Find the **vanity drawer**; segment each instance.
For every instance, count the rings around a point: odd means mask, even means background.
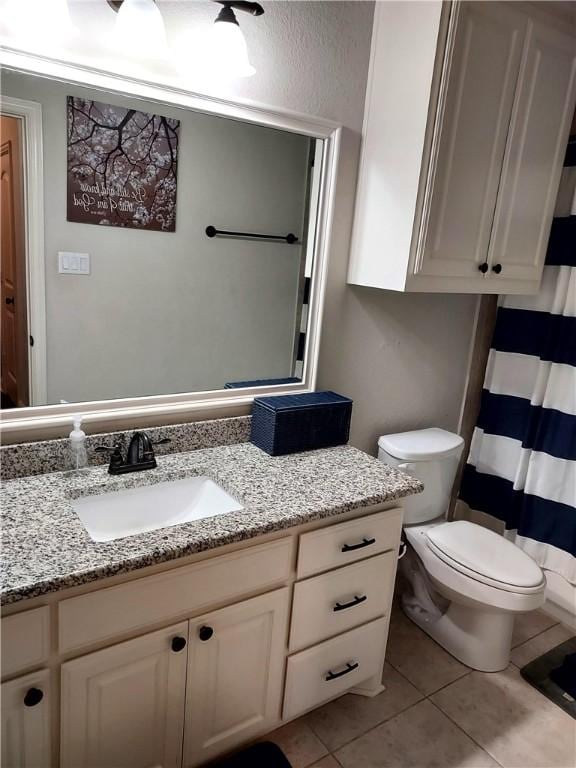
[[[1,652],[2,676],[6,677],[25,669],[41,665],[48,657],[50,653],[50,623],[49,608],[46,606],[1,618]]]
[[[390,550],[397,551],[401,534],[402,512],[400,508],[377,513],[300,535],[297,575],[298,579],[306,577]]]
[[[59,651],[65,652],[88,646],[127,633],[136,632],[154,624],[187,616],[233,600],[243,595],[263,591],[288,579],[292,563],[292,537],[279,540],[208,559],[196,564],[176,568],[165,573],[144,577],[133,581],[64,600],[59,605]]]
[[[289,651],[297,651],[384,615],[387,611],[394,583],[396,562],[396,551],[391,551],[295,584]]]
[[[380,618],[368,624],[309,649],[296,654],[288,659],[283,715],[284,719],[290,719],[323,703],[362,683],[381,672],[386,636],[387,618]]]

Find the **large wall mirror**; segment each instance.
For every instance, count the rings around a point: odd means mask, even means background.
[[[2,246],[2,418],[5,426],[25,418],[60,419],[72,410],[95,412],[142,405],[160,410],[165,404],[205,402],[210,392],[225,400],[262,391],[298,391],[313,388],[331,192],[336,158],[336,127],[277,118],[243,108],[189,108],[183,95],[168,93],[162,98],[158,87],[97,88],[98,75],[86,81],[4,67],[2,73],[0,119]]]

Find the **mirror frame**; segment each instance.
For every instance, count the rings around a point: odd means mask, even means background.
[[[309,318],[302,381],[298,383],[232,390],[215,390],[76,403],[36,406],[0,411],[0,434],[4,444],[66,436],[73,413],[82,413],[89,432],[95,432],[235,416],[249,414],[255,396],[313,392],[316,385],[321,328],[330,244],[341,134],[341,127],[334,122],[286,110],[273,110],[251,102],[239,103],[196,94],[179,88],[46,58],[3,47],[0,51],[0,68],[57,80],[105,92],[110,92],[217,116],[296,133],[323,140],[324,146],[320,183]],[[43,236],[39,246],[43,250]]]

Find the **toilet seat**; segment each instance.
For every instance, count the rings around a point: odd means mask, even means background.
[[[426,531],[426,545],[440,559],[448,565],[469,578],[497,589],[518,594],[533,594],[541,591],[545,583],[541,569],[530,557],[511,542],[494,532],[467,521],[452,521],[433,526]]]
[[[441,518],[423,525],[405,527],[404,532],[409,543],[422,562],[427,573],[439,591],[451,600],[470,605],[475,604],[486,609],[502,610],[514,613],[527,612],[540,607],[544,600],[544,593],[546,582],[544,574],[541,570],[540,583],[536,586],[522,588],[503,583],[485,576],[463,565],[430,545],[429,534],[435,528],[446,525],[452,525]]]

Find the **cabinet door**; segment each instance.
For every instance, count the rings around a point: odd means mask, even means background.
[[[540,281],[568,137],[576,99],[576,39],[534,20],[530,23],[522,64],[519,85],[510,128],[490,251],[491,268],[500,263],[502,269],[499,275],[493,273],[493,278]]]
[[[65,768],[175,768],[181,764],[187,652],[187,621],[177,625],[105,649],[66,663],[62,667],[62,716],[61,765]]]
[[[527,18],[501,3],[465,2],[455,6],[457,17],[454,35],[451,39],[451,54],[438,131],[432,155],[430,174],[431,179],[423,211],[423,247],[413,271],[420,275],[450,278],[468,278],[482,285],[484,276],[479,268],[487,259],[490,236],[499,182],[527,23]]]
[[[2,702],[2,767],[7,768],[48,768],[51,764],[50,711],[51,699],[50,694],[49,671],[43,670],[3,684],[1,688]]]
[[[284,588],[190,621],[189,648],[184,757],[184,766],[196,766],[248,739],[268,730],[279,720],[282,692],[282,683],[287,635],[288,589]]]

